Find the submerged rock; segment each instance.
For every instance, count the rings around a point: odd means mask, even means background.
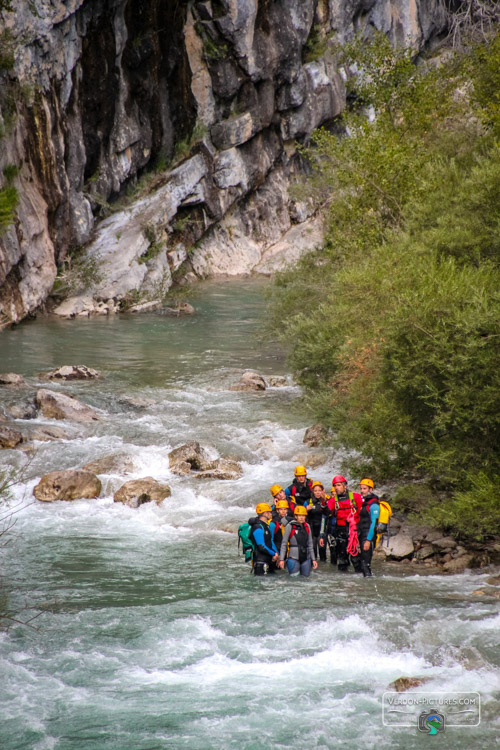
[[[94,369],[86,367],[85,365],[72,365],[70,366],[62,366],[44,374],[44,377],[51,380],[63,380],[67,381],[72,380],[86,380],[100,378],[100,372]]]
[[[474,556],[471,554],[465,554],[445,562],[443,568],[446,572],[455,574],[462,573],[467,569],[473,567],[474,560]]]
[[[230,391],[259,391],[266,390],[266,383],[263,377],[258,373],[254,371],[245,371],[242,375],[237,383],[230,387]]]
[[[94,460],[85,464],[81,469],[97,474],[127,474],[134,471],[134,463],[131,457],[126,454],[111,454]]]
[[[145,409],[149,407],[154,405],[156,402],[152,399],[145,398],[141,397],[136,397],[124,396],[119,399],[119,403],[136,409]]]
[[[30,440],[34,440],[44,442],[56,440],[63,440],[70,439],[70,437],[64,429],[56,426],[38,426],[30,431],[28,434]]]
[[[80,401],[74,397],[64,394],[43,389],[40,389],[36,395],[36,403],[40,408],[44,417],[62,420],[66,419],[84,423],[101,420],[99,416],[90,406]]]
[[[15,419],[27,420],[35,418],[37,414],[36,408],[34,404],[29,402],[25,402],[27,403],[14,404],[8,407],[7,408],[8,413]]]
[[[422,685],[429,681],[430,678],[422,677],[423,678],[409,677],[404,676],[397,679],[392,682],[388,687],[393,689],[398,692],[405,692],[405,691]]]
[[[198,472],[195,476],[202,478],[212,478],[222,480],[233,480],[241,478],[243,472],[240,464],[236,461],[228,459],[219,459],[215,462],[216,466],[212,469]]]
[[[269,386],[272,387],[285,387],[289,385],[289,384],[286,377],[284,376],[270,376],[268,379]]]
[[[161,484],[152,477],[144,477],[144,478],[128,481],[117,490],[114,495],[114,502],[120,502],[131,507],[135,508],[145,503],[155,501],[158,505],[166,498],[172,495],[169,485]]]
[[[312,447],[316,447],[325,442],[328,436],[328,431],[325,427],[320,424],[316,424],[306,429],[303,440],[303,444],[304,443]]]
[[[0,373],[0,385],[13,385],[18,386],[25,385],[25,381],[22,375],[14,373]]]
[[[33,491],[34,496],[39,500],[43,502],[51,502],[60,500],[65,501],[70,501],[78,499],[90,499],[98,497],[101,491],[101,482],[95,475],[90,472],[79,470],[69,470],[51,472],[43,476],[38,485],[36,485]]]
[[[186,302],[183,302],[175,307],[166,307],[161,310],[162,314],[165,315],[176,317],[187,315],[194,315],[196,311],[193,306]]]

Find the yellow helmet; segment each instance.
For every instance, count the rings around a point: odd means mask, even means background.
[[[305,466],[296,466],[294,471],[294,475],[297,476],[306,476],[307,474],[307,470]]]
[[[272,513],[272,509],[271,506],[267,503],[258,503],[256,507],[256,511],[257,515],[260,515],[267,511]]]
[[[283,490],[284,489],[280,486],[276,484],[275,484],[270,488],[270,492],[273,497],[275,497],[279,492]]]
[[[276,501],[275,505],[276,509],[287,509],[289,508],[289,504],[287,500],[283,499],[284,500],[280,500]]]
[[[314,481],[311,486],[311,490],[312,489],[316,486],[320,486],[323,490],[324,488],[324,486],[322,482],[318,481]]]
[[[370,487],[373,489],[374,487],[374,481],[368,478],[364,478],[360,481],[360,485],[365,485]]]
[[[297,515],[307,515],[307,511],[305,507],[301,505],[296,505],[294,509],[294,514]]]

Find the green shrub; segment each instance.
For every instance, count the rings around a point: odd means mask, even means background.
[[[498,535],[500,527],[500,506],[497,493],[500,480],[500,475],[487,476],[483,471],[476,474],[471,473],[467,479],[468,489],[456,492],[453,498],[449,499],[427,511],[424,517],[445,530],[456,534],[465,539],[483,540],[488,537]]]
[[[349,138],[319,130],[308,155],[316,170],[313,178],[316,188],[333,195],[325,245],[277,278],[273,291],[271,324],[289,348],[292,367],[314,416],[336,433],[336,441],[358,452],[348,463],[357,471],[370,472],[378,479],[398,477],[413,479],[426,476],[436,490],[468,492],[471,466],[478,467],[490,478],[500,474],[500,458],[496,447],[500,442],[500,348],[497,343],[500,329],[500,151],[496,142],[494,118],[479,118],[474,91],[482,91],[480,82],[496,75],[495,65],[488,65],[497,48],[487,44],[478,56],[453,57],[442,68],[413,65],[411,50],[392,51],[386,40],[377,37],[372,47],[357,48],[357,64],[364,74],[355,92],[357,106],[343,118]],[[496,111],[485,93],[481,111]],[[377,116],[368,120],[362,109],[372,105]]]

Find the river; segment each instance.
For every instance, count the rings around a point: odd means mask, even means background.
[[[406,567],[375,562],[373,580],[338,573],[326,562],[308,579],[291,579],[285,574],[255,580],[237,552],[235,529],[252,514],[255,501],[268,500],[271,483],[289,484],[296,461],[314,463],[313,476],[327,482],[338,469],[340,456],[306,448],[301,441],[309,419],[302,408],[299,388],[291,384],[252,394],[226,390],[249,367],[267,376],[287,374],[281,351],[258,337],[265,315],[262,280],[203,283],[195,300],[196,316],[175,319],[157,313],[73,321],[35,320],[0,333],[1,370],[24,374],[28,390],[1,389],[0,400],[4,405],[47,384],[37,374],[64,364],[84,364],[103,372],[97,381],[49,385],[82,399],[103,413],[102,422],[84,426],[59,422],[71,439],[37,444],[26,481],[15,489],[14,501],[26,504],[1,555],[2,603],[25,619],[39,613],[33,628],[14,624],[0,631],[0,749],[5,750],[161,750],[165,748],[261,750],[319,748],[494,748],[499,734],[498,700],[500,693],[498,636],[500,619],[496,604],[472,597],[485,575],[443,576],[416,575]],[[429,679],[419,690],[481,695],[480,726],[450,726],[433,738],[411,726],[390,726],[394,715],[382,717],[382,697],[391,682],[402,675]],[[125,453],[133,463],[132,474],[101,476],[104,491],[99,499],[47,504],[32,501],[32,488],[44,472],[75,467],[110,453]],[[244,476],[238,481],[203,480],[170,474],[167,453],[191,438],[243,463]],[[135,510],[112,502],[112,493],[127,479],[150,475],[169,484],[173,495],[161,505],[146,504]],[[22,451],[2,451],[0,467],[22,466],[28,458]],[[123,397],[150,399],[150,405],[136,410]]]

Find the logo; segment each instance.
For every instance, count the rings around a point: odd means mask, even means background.
[[[419,731],[428,733],[430,735],[435,735],[439,732],[444,732],[445,728],[445,718],[443,714],[435,712],[422,712],[418,718],[418,727]]]

